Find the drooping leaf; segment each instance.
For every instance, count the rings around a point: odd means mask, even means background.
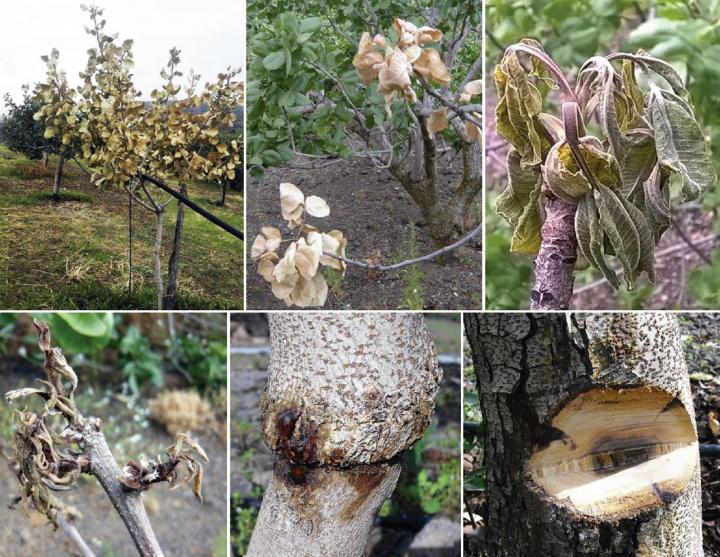
[[[600,224],[612,247],[615,254],[620,260],[623,265],[625,280],[629,287],[633,287],[636,275],[636,271],[640,257],[640,237],[633,221],[622,202],[612,190],[602,184],[598,184],[598,206]]]
[[[528,255],[533,255],[538,252],[541,244],[541,232],[542,222],[538,200],[541,192],[541,185],[539,180],[534,189],[531,193],[517,224],[513,232],[511,243],[511,251]]]
[[[631,199],[635,193],[642,188],[642,184],[649,176],[657,161],[654,139],[648,135],[639,135],[628,138],[626,154],[622,167],[622,194],[627,198]]]
[[[496,110],[497,126],[497,132],[511,143],[521,155],[521,164],[526,167],[541,164],[543,151],[549,149],[549,142],[542,133],[537,117],[542,108],[542,98],[537,88],[529,80],[515,53],[511,50],[506,53],[501,64],[497,65],[495,69],[495,80],[498,98]]]
[[[513,228],[517,226],[521,216],[529,202],[532,194],[539,185],[540,175],[538,171],[532,168],[523,168],[520,163],[520,153],[512,147],[506,158],[506,162],[508,177],[508,184],[506,188],[498,197],[496,203],[497,212],[506,219]]]
[[[601,271],[603,275],[615,289],[619,288],[620,283],[615,272],[606,263],[603,252],[604,240],[604,233],[600,223],[598,209],[592,192],[580,200],[576,213],[575,229],[581,252],[588,262]]]
[[[678,101],[667,98],[657,87],[652,86],[649,98],[649,107],[651,124],[654,132],[658,159],[663,166],[681,175],[685,200],[694,200],[716,181],[716,174],[711,162],[703,131],[691,112]]]
[[[655,249],[655,241],[653,232],[647,219],[642,211],[621,195],[618,196],[632,221],[638,234],[640,254],[636,270],[636,277],[645,270],[650,281],[654,284],[656,279],[654,267]]]

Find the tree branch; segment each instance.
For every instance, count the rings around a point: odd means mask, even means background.
[[[369,270],[386,271],[391,271],[426,261],[432,260],[457,249],[479,235],[482,229],[482,223],[467,235],[456,242],[424,256],[404,261],[390,265],[379,265],[371,264],[339,256],[326,252],[322,253],[327,256],[344,262],[347,264]]]

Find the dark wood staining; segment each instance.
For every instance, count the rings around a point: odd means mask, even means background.
[[[651,484],[653,491],[663,503],[666,505],[672,502],[680,494],[669,490],[664,490],[658,486],[655,482],[651,482]]]
[[[349,502],[343,508],[340,516],[342,520],[353,520],[365,502],[375,490],[379,487],[386,475],[387,471],[386,467],[375,465],[361,466],[353,468],[347,471],[347,483],[354,488],[356,492],[356,496]]]
[[[296,486],[309,484],[310,467],[317,465],[318,427],[313,421],[302,415],[301,411],[293,406],[280,411],[277,415],[275,425],[277,440],[277,445],[285,458],[288,465],[282,477]]]
[[[278,413],[276,420],[276,431],[278,444],[284,456],[292,463],[308,465],[316,464],[318,437],[318,428],[316,424],[305,416],[296,408],[287,408]]]
[[[677,398],[673,398],[668,404],[667,403],[660,413],[664,413],[670,411],[677,410],[675,409],[681,408],[682,410],[686,410],[682,402],[676,397]]]
[[[535,438],[535,451],[541,450],[547,447],[554,441],[561,441],[568,446],[573,451],[576,447],[574,441],[566,433],[559,429],[545,424],[538,425]]]

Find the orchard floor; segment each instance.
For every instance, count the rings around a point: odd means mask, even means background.
[[[203,485],[204,504],[200,504],[188,487],[169,492],[167,484],[158,484],[142,495],[152,526],[167,557],[189,557],[194,556],[221,557],[226,555],[226,442],[224,436],[214,431],[193,434],[207,452],[210,462],[205,467]],[[81,377],[82,388],[76,397],[77,406],[86,415],[102,418],[104,436],[119,463],[137,459],[142,452],[152,458],[171,444],[174,439],[164,429],[147,418],[147,399],[142,398],[133,405],[120,395],[99,390],[91,392]],[[8,406],[3,404],[0,408],[0,488],[3,498],[0,507],[0,523],[4,524],[0,532],[0,553],[17,557],[31,557],[46,555],[61,557],[78,555],[77,549],[63,530],[54,531],[43,516],[33,512],[29,518],[24,515],[21,504],[10,510],[5,500],[18,493],[18,481],[4,459],[11,451],[11,431]],[[72,491],[55,494],[66,506],[74,508],[82,516],[74,523],[82,537],[98,557],[133,557],[138,553],[123,524],[98,482],[85,476]],[[33,385],[33,379],[45,377],[42,370],[18,358],[0,360],[0,394],[15,388]]]
[[[287,232],[280,212],[279,187],[280,182],[291,182],[300,188],[306,196],[317,195],[326,200],[330,208],[330,216],[320,219],[312,219],[311,223],[324,231],[341,230],[348,239],[346,256],[358,260],[372,259],[388,264],[409,258],[410,227],[415,225],[417,254],[424,255],[435,250],[419,210],[402,188],[387,172],[378,170],[366,159],[352,159],[321,168],[291,168],[287,166],[268,169],[261,179],[247,178],[247,238],[251,243],[262,226],[275,226]],[[406,290],[408,283],[404,271],[381,273],[350,266],[343,280],[331,285],[324,309],[425,309],[480,309],[482,301],[482,254],[477,243],[470,242],[455,252],[455,256],[446,263],[440,263],[436,260],[418,264],[422,277],[420,284],[421,299],[416,307],[408,308]],[[274,297],[268,284],[257,274],[255,264],[248,259],[247,306],[254,309],[286,309],[284,302]],[[439,162],[439,176],[445,190],[450,191],[459,177],[461,170],[460,162],[443,157]]]
[[[74,162],[66,164],[62,183],[63,200],[56,205],[50,200],[54,171],[54,160],[46,167],[39,161],[28,161],[0,146],[0,302],[0,307],[18,309],[156,309],[153,269],[154,215],[136,204],[133,205],[133,296],[127,296],[128,268],[128,196],[121,190],[95,187]],[[242,309],[243,291],[243,243],[186,207],[178,290],[178,309]],[[225,208],[212,204],[220,188],[208,184],[194,183],[189,185],[189,196],[204,208],[241,229],[243,224],[243,197],[237,192],[228,192]],[[166,209],[162,255],[163,269],[166,273],[173,238],[177,203],[173,203]]]

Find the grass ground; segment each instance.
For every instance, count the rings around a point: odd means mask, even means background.
[[[51,200],[54,160],[46,167],[39,161],[30,161],[0,146],[0,259],[0,307],[22,309],[155,309],[152,250],[154,238],[154,216],[138,205],[133,205],[133,294],[128,295],[128,236],[127,195],[120,189],[96,188],[74,162],[65,165],[61,203],[53,204]],[[178,309],[235,309],[243,307],[243,243],[192,211],[186,208],[181,263],[178,284]],[[224,208],[213,205],[220,191],[216,185],[198,182],[188,185],[189,197],[217,216],[239,228],[243,228],[243,199],[241,194],[229,190]],[[177,204],[173,202],[167,209],[164,221],[163,266],[166,271],[173,238]]]

